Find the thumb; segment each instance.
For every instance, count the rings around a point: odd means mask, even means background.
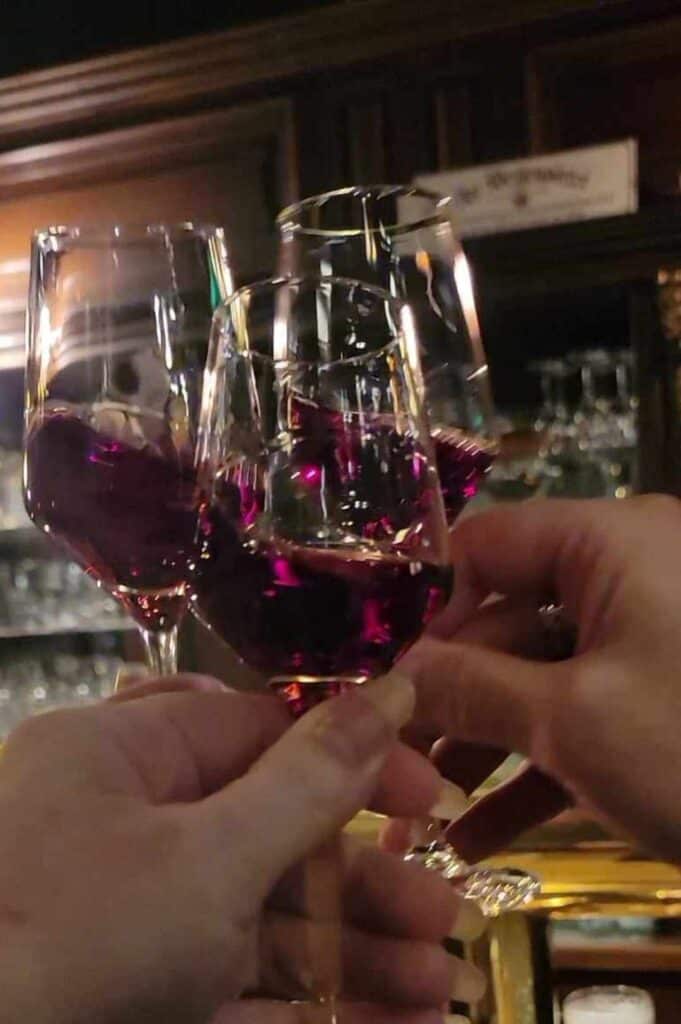
[[[538,730],[547,719],[547,707],[566,672],[565,663],[540,663],[471,644],[455,641],[447,642],[429,638],[423,640],[406,655],[400,666],[413,679],[417,696],[413,727],[417,732],[433,737],[446,736],[478,744],[489,744],[532,756],[539,741]]]
[[[249,865],[248,878],[255,882],[265,892],[284,871],[340,829],[370,798],[386,755],[397,739],[398,730],[410,719],[416,700],[411,680],[395,672],[345,694],[327,701],[307,713],[264,754],[243,777],[203,803],[222,835],[222,843],[238,841],[240,861]]]

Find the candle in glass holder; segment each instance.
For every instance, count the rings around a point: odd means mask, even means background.
[[[655,1024],[655,1013],[653,1001],[649,994],[642,989],[621,985],[596,986],[575,991],[566,996],[563,1006],[563,1024]]]

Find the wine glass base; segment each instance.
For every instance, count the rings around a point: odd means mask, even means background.
[[[527,904],[537,897],[541,887],[539,880],[530,873],[514,868],[489,869],[472,867],[462,860],[450,844],[439,840],[426,845],[414,847],[405,857],[406,861],[418,863],[428,870],[436,872],[448,881],[452,881],[463,897],[475,901],[485,916],[492,917]]]
[[[367,680],[365,676],[302,676],[278,676],[268,679],[268,689],[275,693],[286,702],[293,715],[297,717],[319,704],[332,697],[338,696],[352,690]]]

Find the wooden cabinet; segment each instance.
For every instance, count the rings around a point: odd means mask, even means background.
[[[537,152],[593,144],[613,139],[632,137],[639,139],[641,192],[644,202],[679,194],[681,181],[681,18],[676,17],[540,47],[528,57],[529,119],[531,146]]]

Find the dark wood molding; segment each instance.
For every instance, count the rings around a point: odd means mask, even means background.
[[[648,116],[642,116],[631,96],[646,95],[652,68],[659,80],[664,81],[681,57],[681,17],[672,17],[541,46],[533,50],[526,59],[526,95],[530,148],[534,154],[559,149],[567,146],[592,144],[596,136],[609,139],[612,128],[601,120],[590,121],[588,111],[575,106],[574,95],[583,96],[585,88],[597,97],[602,87],[609,91],[611,105],[617,110],[617,97],[629,113],[629,134],[641,137],[641,184],[644,192],[658,196],[678,194],[681,147],[674,121],[666,117],[664,129],[656,133],[651,130],[659,112],[660,97],[650,98],[651,107]],[[668,87],[668,99],[663,100],[663,108],[673,108],[679,80],[678,73]]]
[[[266,89],[285,79],[415,49],[484,37],[514,29],[568,23],[588,26],[614,24],[637,13],[649,17],[670,7],[670,0],[603,0],[525,0],[513,4],[505,0],[422,0],[417,4],[395,0],[348,0],[323,10],[249,25],[225,32],[203,36],[8,78],[0,84],[0,150],[32,141],[104,129],[116,124],[188,111],[255,88]]]
[[[143,171],[151,173],[171,167],[204,162],[206,158],[217,159],[251,140],[274,138],[282,162],[277,203],[292,201],[298,194],[297,169],[292,107],[287,99],[273,99],[233,107],[229,109],[146,124],[69,140],[53,142],[0,154],[0,201],[104,180],[110,181]]]
[[[438,169],[449,169],[473,163],[473,116],[470,83],[464,80],[439,84],[434,94],[434,111],[436,156]]]
[[[674,17],[587,37],[573,38],[566,42],[553,43],[534,50],[527,58],[527,74],[529,86],[530,132],[532,148],[536,152],[559,146],[561,142],[558,113],[555,109],[554,91],[557,83],[567,75],[574,77],[596,68],[600,71],[615,71],[630,68],[632,64],[669,57],[677,58],[681,49],[681,17]]]
[[[280,207],[296,199],[299,192],[293,112],[290,100],[281,98],[236,106],[226,110],[161,121],[75,139],[53,142],[0,154],[0,199],[6,224],[12,224],[13,201],[27,196],[44,197],[91,186],[106,186],[117,181],[138,180],[195,165],[218,164],[224,167],[244,146],[260,148],[263,178],[253,186],[260,191],[271,222]],[[3,340],[0,353],[0,370],[22,367],[24,358],[24,318],[26,283],[23,273],[17,272],[1,281],[3,307],[0,313],[0,334]],[[0,243],[0,256],[11,261],[17,254]]]
[[[681,204],[660,208],[652,208],[635,214],[496,235],[468,240],[464,245],[475,269],[476,281],[485,289],[487,300],[503,300],[525,295],[537,295],[637,281],[655,281],[659,268],[681,265]]]

